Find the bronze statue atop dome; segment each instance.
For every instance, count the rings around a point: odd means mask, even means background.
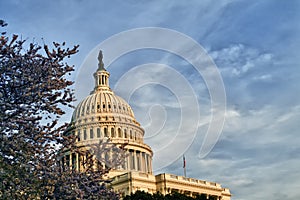
[[[98,70],[105,70],[106,71],[105,67],[104,69],[103,57],[102,50],[100,50],[98,56]]]

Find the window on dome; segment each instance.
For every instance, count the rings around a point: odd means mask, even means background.
[[[124,133],[124,138],[127,138],[127,132],[125,128]]]
[[[108,108],[111,109],[111,105],[109,104],[108,103]]]
[[[97,109],[100,109],[100,104],[97,104]]]
[[[115,133],[114,128],[111,128],[111,136],[112,138],[115,137]]]
[[[84,140],[88,139],[87,138],[86,128],[85,130],[84,128]]]
[[[80,137],[81,137],[80,133],[80,129],[79,131],[78,129],[77,136],[78,141],[80,141]]]
[[[107,128],[104,128],[104,136],[107,137],[108,137],[108,133]]]
[[[105,109],[105,104],[103,102],[103,109]]]
[[[118,128],[118,137],[121,138],[122,136],[121,130],[122,129]]]
[[[94,137],[93,129],[90,129],[90,139],[93,139]]]
[[[101,132],[100,128],[97,128],[97,138],[100,138],[101,136]]]
[[[131,140],[132,139],[133,139],[132,131],[130,129],[130,136],[129,134]]]

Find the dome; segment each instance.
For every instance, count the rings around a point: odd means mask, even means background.
[[[95,82],[95,87],[91,94],[81,101],[74,110],[70,124],[65,133],[65,135],[77,135],[77,145],[80,147],[85,148],[89,145],[95,145],[99,144],[99,140],[109,138],[110,142],[120,146],[125,145],[124,149],[126,149],[128,156],[123,164],[120,168],[113,171],[115,175],[130,171],[137,171],[145,173],[152,173],[152,159],[153,153],[150,146],[144,143],[144,130],[137,121],[129,104],[122,98],[116,95],[109,87],[109,73],[104,67],[102,60],[102,52],[100,51],[98,59],[99,61],[98,68],[94,74]],[[70,158],[67,155],[66,159],[70,161]],[[78,169],[80,170],[80,165],[78,165]]]

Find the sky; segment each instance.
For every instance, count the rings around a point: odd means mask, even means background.
[[[40,44],[65,41],[70,47],[79,43],[79,52],[68,60],[76,69],[71,79],[75,81],[75,93],[78,100],[75,105],[93,90],[94,84],[92,74],[97,68],[97,52],[102,48],[106,67],[110,74],[110,87],[130,104],[137,119],[145,130],[145,142],[151,146],[154,152],[153,164],[155,173],[163,172],[183,175],[182,156],[186,157],[187,176],[203,180],[214,181],[231,190],[233,200],[272,199],[297,199],[300,195],[300,136],[298,131],[300,119],[300,22],[300,1],[295,0],[283,1],[278,0],[250,1],[246,0],[194,1],[145,1],[98,1],[62,0],[46,1],[30,0],[24,1],[18,0],[0,1],[0,18],[5,20],[8,24],[6,28],[8,35],[17,34],[29,42],[35,42]],[[63,119],[69,121],[72,114],[71,109]],[[116,51],[115,57],[111,56]]]

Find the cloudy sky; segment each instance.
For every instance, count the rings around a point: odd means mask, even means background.
[[[71,58],[68,62],[75,65],[76,70],[72,77],[75,82],[76,94],[78,101],[87,96],[94,86],[92,74],[97,68],[97,51],[102,47],[104,54],[104,61],[111,74],[110,85],[116,92],[130,103],[137,119],[145,129],[145,142],[154,148],[154,173],[164,172],[182,175],[182,155],[185,154],[187,165],[187,176],[200,179],[219,182],[222,186],[230,188],[234,200],[271,199],[297,199],[300,195],[300,137],[298,128],[300,123],[300,55],[300,1],[295,0],[283,1],[278,0],[250,1],[245,0],[197,1],[73,1],[69,0],[41,1],[1,0],[0,5],[0,17],[8,23],[7,34],[18,34],[30,42],[45,43],[49,44],[53,41],[61,42],[65,41],[69,46],[80,44],[79,53]],[[123,54],[115,55],[115,60],[108,60],[113,53],[124,49]],[[203,49],[199,51],[190,46],[197,42]],[[145,27],[158,27],[154,33]],[[72,111],[64,119],[69,122]],[[159,44],[165,44],[167,48],[159,48]],[[175,33],[183,37],[177,38],[171,33]],[[136,30],[147,30],[141,34]],[[225,104],[226,112],[222,111]]]

